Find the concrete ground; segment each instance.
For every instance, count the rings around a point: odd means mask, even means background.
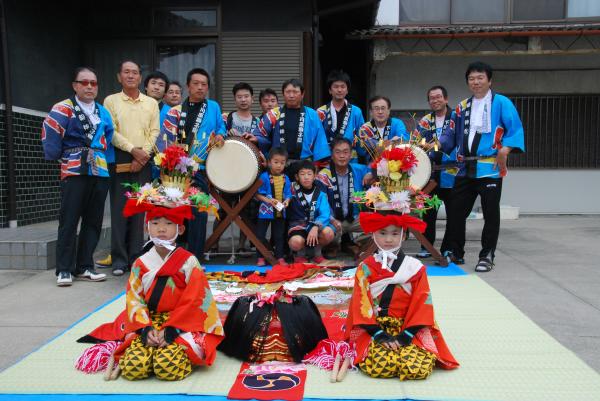
[[[531,319],[600,373],[600,263],[596,252],[600,247],[600,216],[530,216],[511,221],[503,220],[495,271],[479,275],[505,296]],[[107,281],[100,283],[76,282],[69,288],[57,288],[53,271],[0,270],[0,369],[6,368],[51,339],[99,306],[112,299],[124,290],[126,278],[109,276]],[[479,247],[479,238],[483,221],[468,221],[466,265],[465,270],[472,274]],[[412,239],[406,245],[407,252],[416,251],[418,246]],[[255,259],[237,259],[240,264],[252,264]],[[440,238],[444,222],[438,225]]]

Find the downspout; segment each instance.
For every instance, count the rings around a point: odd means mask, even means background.
[[[4,87],[5,111],[5,118],[6,136],[5,140],[6,150],[7,191],[7,211],[9,228],[17,228],[16,195],[16,191],[14,146],[13,113],[12,106],[13,108],[12,98],[7,34],[6,21],[6,10],[4,0],[0,0],[0,32],[2,52],[2,63]]]

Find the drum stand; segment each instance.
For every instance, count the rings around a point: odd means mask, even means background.
[[[207,253],[218,240],[227,227],[234,223],[239,227],[240,231],[244,233],[249,241],[253,244],[260,253],[271,265],[277,265],[277,260],[266,246],[256,236],[255,232],[251,230],[247,223],[240,215],[241,211],[250,201],[258,190],[258,188],[263,184],[259,178],[245,193],[233,208],[212,185],[209,188],[209,192],[225,212],[226,216],[217,226],[206,242],[204,249]],[[233,253],[230,261],[235,260]],[[232,251],[233,249],[233,234],[232,236]]]
[[[448,260],[440,254],[440,253],[427,239],[423,234],[411,228],[409,228],[410,233],[419,241],[421,245],[427,249],[427,250],[438,263],[441,267],[448,267]],[[373,240],[370,239],[364,251],[360,255],[359,260],[362,261],[368,256],[373,254],[377,251],[377,247]],[[423,192],[427,194],[431,192],[437,185],[437,181],[436,183],[435,180],[430,180],[428,184],[423,188]]]

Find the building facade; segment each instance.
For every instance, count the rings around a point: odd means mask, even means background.
[[[524,124],[527,153],[509,157],[509,174],[504,183],[502,204],[520,207],[521,213],[600,213],[600,204],[595,201],[600,194],[600,186],[589,184],[600,182],[600,2],[593,0],[489,0],[484,2],[473,0],[383,0],[380,5],[376,24],[369,29],[353,31],[348,38],[371,43],[369,95],[382,94],[390,97],[394,113],[404,119],[409,127],[414,125],[409,116],[414,113],[418,117],[427,112],[426,90],[434,85],[443,85],[448,89],[451,107],[470,95],[465,80],[464,73],[469,62],[480,60],[492,65],[494,71],[492,88],[510,97],[516,105]]]
[[[211,75],[210,97],[220,102],[224,111],[234,110],[231,89],[236,82],[247,81],[258,91],[269,86],[279,92],[283,81],[290,78],[302,78],[306,89],[305,104],[318,107],[326,94],[321,77],[333,68],[344,68],[358,79],[350,95],[363,105],[366,92],[368,44],[345,40],[345,35],[355,29],[373,26],[377,1],[310,1],[282,2],[229,0],[169,1],[160,0],[121,2],[116,1],[43,3],[33,1],[0,0],[3,35],[2,72],[4,86],[0,96],[0,227],[41,222],[57,218],[59,199],[59,171],[56,162],[44,161],[40,137],[41,121],[54,103],[71,95],[71,75],[75,67],[85,65],[93,67],[98,72],[99,90],[98,101],[102,102],[107,95],[121,90],[116,78],[119,63],[127,58],[141,65],[143,74],[159,69],[171,79],[185,83],[187,72],[194,67],[204,67]],[[11,115],[7,116],[6,105],[10,105]],[[255,112],[259,110],[255,100]]]

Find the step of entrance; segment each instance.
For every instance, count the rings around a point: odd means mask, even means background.
[[[6,228],[0,229],[0,269],[14,269],[41,270],[54,269],[56,266],[56,245],[58,233],[58,222],[57,220],[14,228]],[[105,218],[99,242],[97,249],[106,248],[110,247],[110,218]]]

